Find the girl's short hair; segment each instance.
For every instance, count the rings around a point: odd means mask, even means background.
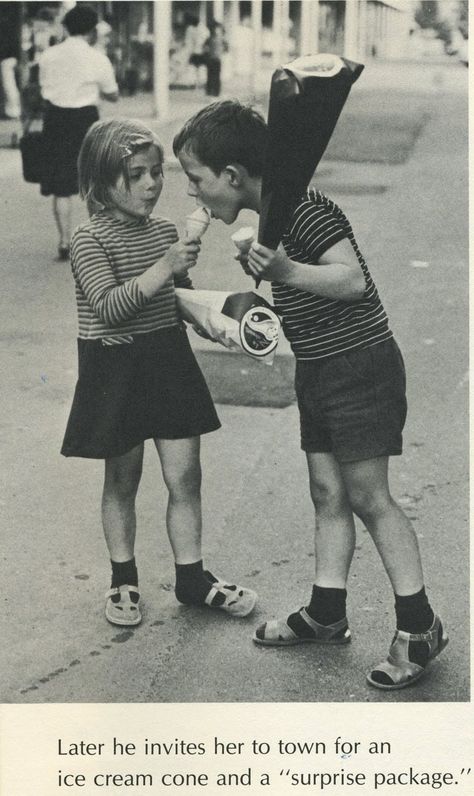
[[[130,184],[129,177],[130,159],[138,152],[151,146],[155,146],[159,152],[162,164],[164,160],[163,146],[155,133],[140,121],[130,120],[107,120],[95,122],[89,129],[83,141],[78,159],[79,189],[81,197],[91,205],[107,206],[110,201],[110,189],[114,187],[119,177],[123,178],[128,191]]]
[[[261,176],[267,140],[267,126],[262,114],[250,105],[245,105],[236,100],[226,100],[213,103],[205,107],[188,120],[174,138],[173,151],[176,156],[182,151],[195,155],[203,165],[207,166],[218,176],[229,163],[238,163],[244,166],[252,177]]]

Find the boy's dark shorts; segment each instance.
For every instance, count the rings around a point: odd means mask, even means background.
[[[402,356],[395,340],[391,339],[377,344],[318,360],[299,360],[296,365],[295,386],[300,413],[301,435],[301,447],[306,453],[331,452],[339,462],[359,461],[382,456],[400,455],[402,451],[402,433],[407,413],[405,369]]]

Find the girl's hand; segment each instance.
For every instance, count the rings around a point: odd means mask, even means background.
[[[201,245],[199,240],[180,240],[170,246],[163,258],[163,262],[170,268],[173,275],[178,276],[186,275],[188,269],[196,265],[197,259]]]
[[[259,279],[271,281],[285,282],[289,272],[291,271],[291,262],[284,250],[281,244],[276,251],[270,249],[255,241],[251,246],[248,257],[248,263],[246,272]]]

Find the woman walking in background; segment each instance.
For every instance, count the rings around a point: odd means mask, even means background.
[[[53,212],[59,234],[58,260],[69,259],[71,229],[72,205],[71,197],[78,193],[77,159],[82,142],[88,129],[99,118],[98,105],[100,97],[112,102],[118,100],[118,89],[111,63],[105,55],[93,48],[98,17],[94,9],[87,6],[76,6],[64,16],[64,24],[69,35],[65,41],[48,49],[41,57],[39,77],[42,96],[45,102],[44,122],[43,126],[46,156],[41,192],[45,196],[53,195]]]

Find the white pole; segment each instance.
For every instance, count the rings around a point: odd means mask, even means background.
[[[358,52],[358,58],[365,60],[367,53],[367,0],[361,0],[360,8],[359,21],[359,29]]]
[[[169,49],[171,38],[171,0],[154,0],[153,8],[154,12],[153,18],[154,40],[154,63],[153,67],[154,103],[154,110],[156,117],[162,121],[167,120],[169,113]]]
[[[273,67],[278,68],[282,62],[282,5],[280,0],[274,0],[273,5],[272,39],[273,43],[273,48],[272,57]]]
[[[224,0],[213,0],[213,19],[217,22],[224,24]]]
[[[346,0],[345,7],[344,30],[344,55],[350,58],[357,58],[357,40],[358,18],[358,3],[353,0]]]
[[[257,93],[258,83],[258,78],[261,67],[261,41],[262,19],[262,0],[254,0],[251,4],[251,15],[253,34],[253,40],[254,44],[253,51],[253,67],[252,80],[254,93]]]
[[[318,19],[319,15],[319,2],[312,0],[301,0],[301,17],[300,24],[301,28],[300,49],[300,55],[304,55],[317,53],[319,49],[318,43],[319,35]]]

